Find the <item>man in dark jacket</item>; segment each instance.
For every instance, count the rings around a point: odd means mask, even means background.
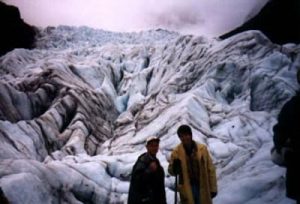
[[[279,114],[278,118],[278,122],[273,128],[274,136],[273,138],[276,151],[280,154],[283,153],[280,151],[285,151],[284,155],[285,159],[286,167],[286,193],[288,197],[297,201],[297,204],[300,204],[300,178],[299,174],[300,170],[298,162],[299,162],[300,136],[300,94],[298,91],[295,96],[290,99],[283,107]],[[300,85],[300,69],[297,74],[297,80]]]
[[[159,147],[159,139],[156,137],[151,137],[147,139],[146,146],[147,152],[139,156],[135,164],[134,164],[132,172],[128,198],[128,204],[166,204],[165,188],[164,181],[165,174],[163,169],[159,161],[156,157]]]

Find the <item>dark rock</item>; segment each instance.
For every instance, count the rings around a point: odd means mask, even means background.
[[[225,39],[238,33],[249,30],[259,30],[265,34],[273,43],[281,44],[290,43],[300,43],[300,7],[300,0],[270,0],[265,6],[256,16],[245,23],[239,27],[227,33],[220,36],[221,39]]]
[[[24,19],[21,19],[20,13],[17,7],[6,5],[5,3],[1,2],[0,3],[0,24],[1,28],[0,41],[0,56],[1,56],[15,48],[32,48],[35,38],[35,32],[36,34],[34,27],[29,25],[22,20]]]

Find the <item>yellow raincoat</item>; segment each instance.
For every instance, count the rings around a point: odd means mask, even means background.
[[[212,162],[212,160],[210,156],[206,146],[202,144],[197,144],[197,155],[199,163],[200,173],[199,171],[200,185],[200,200],[201,204],[212,204],[211,192],[217,192],[217,183],[215,167]],[[173,151],[171,155],[171,158],[168,170],[171,175],[175,175],[172,170],[174,168],[172,167],[174,159],[180,159],[181,163],[182,171],[182,180],[184,181],[179,182],[178,186],[178,190],[180,194],[180,199],[182,204],[194,204],[193,196],[188,173],[187,164],[186,154],[183,145],[179,144]]]

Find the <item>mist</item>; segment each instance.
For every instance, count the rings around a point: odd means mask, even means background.
[[[145,30],[161,28],[179,32],[183,34],[190,34],[212,36],[216,36],[226,32],[240,25],[252,16],[259,12],[268,0],[184,0],[107,0],[13,0],[4,0],[5,3],[17,6],[21,13],[22,18],[28,23],[40,27],[64,25],[77,26],[87,26],[106,30],[122,32],[128,32]]]

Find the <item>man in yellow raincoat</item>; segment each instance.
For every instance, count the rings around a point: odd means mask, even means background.
[[[180,199],[182,204],[212,204],[212,198],[217,195],[217,183],[215,167],[212,162],[212,160],[207,149],[205,145],[196,143],[192,138],[192,132],[191,128],[187,125],[182,125],[178,128],[177,133],[181,141],[181,142],[172,152],[169,165],[168,170],[171,175],[179,175],[178,189],[180,194]]]

